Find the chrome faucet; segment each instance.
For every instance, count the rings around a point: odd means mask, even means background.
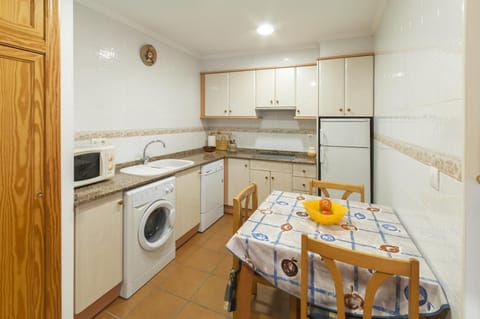
[[[143,152],[143,157],[144,165],[148,164],[148,163],[150,159],[151,158],[146,155],[146,151],[148,147],[148,146],[154,143],[161,143],[165,149],[166,146],[165,143],[161,140],[160,139],[156,139],[149,142],[145,145]]]

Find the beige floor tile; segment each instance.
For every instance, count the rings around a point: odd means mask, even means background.
[[[218,234],[231,235],[233,231],[232,226],[233,228],[233,219],[232,215],[228,214],[226,214],[208,229],[208,231],[214,233]]]
[[[120,318],[124,318],[124,316],[128,313],[139,303],[148,296],[153,286],[148,284],[141,288],[134,294],[128,299],[118,298],[108,307],[105,309],[110,313]]]
[[[136,305],[126,316],[121,318],[128,319],[168,319],[175,318],[186,304],[188,302],[183,299],[166,292],[155,289],[152,289],[149,295]]]
[[[228,250],[227,250],[225,246],[228,241],[231,237],[232,236],[231,234],[227,235],[223,234],[213,234],[209,239],[205,241],[202,247],[208,248],[212,250],[220,252],[224,254],[230,254]]]
[[[229,318],[214,312],[208,309],[192,303],[188,303],[182,310],[178,317],[174,318],[177,319],[194,319],[192,318],[199,319],[222,319]]]
[[[190,254],[183,254],[178,256],[177,260],[180,264],[194,268],[201,271],[208,272],[213,272],[215,267],[223,258],[225,254],[207,248],[201,247],[197,247],[197,249]]]
[[[198,304],[206,307],[216,312],[226,315],[229,314],[223,309],[224,299],[224,295],[225,289],[227,282],[227,276],[220,276],[210,275],[201,287],[197,291],[192,298],[192,302],[193,301]]]
[[[232,267],[233,263],[233,255],[229,253],[227,254],[229,255],[224,256],[222,260],[217,264],[212,273],[213,274],[219,276],[228,276]]]
[[[209,275],[205,272],[200,271],[190,267],[179,265],[177,265],[174,272],[171,273],[170,277],[157,286],[161,289],[171,293],[182,298],[186,299],[190,299],[194,293],[198,290],[207,279]]]

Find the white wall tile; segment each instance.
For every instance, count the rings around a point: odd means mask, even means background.
[[[463,0],[389,0],[386,5],[383,18],[375,35],[375,133],[423,148],[427,151],[439,152],[463,159],[464,147],[464,94],[463,45],[464,41]],[[452,306],[452,318],[462,318],[463,304],[461,269],[463,268],[463,251],[464,243],[462,233],[464,224],[463,197],[463,183],[441,174],[439,191],[435,191],[429,184],[429,167],[377,142],[374,157],[375,201],[393,206],[398,212],[443,285]]]

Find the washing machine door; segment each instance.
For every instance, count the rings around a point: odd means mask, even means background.
[[[146,250],[154,250],[160,247],[172,236],[174,231],[175,213],[173,205],[169,201],[163,200],[158,200],[151,204],[144,213],[140,222],[138,232],[138,239],[142,248]]]

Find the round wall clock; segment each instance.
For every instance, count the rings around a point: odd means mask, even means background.
[[[147,44],[143,46],[142,47],[140,51],[140,55],[143,63],[148,66],[152,66],[156,61],[157,57],[157,54],[155,49],[152,45],[148,44]]]

